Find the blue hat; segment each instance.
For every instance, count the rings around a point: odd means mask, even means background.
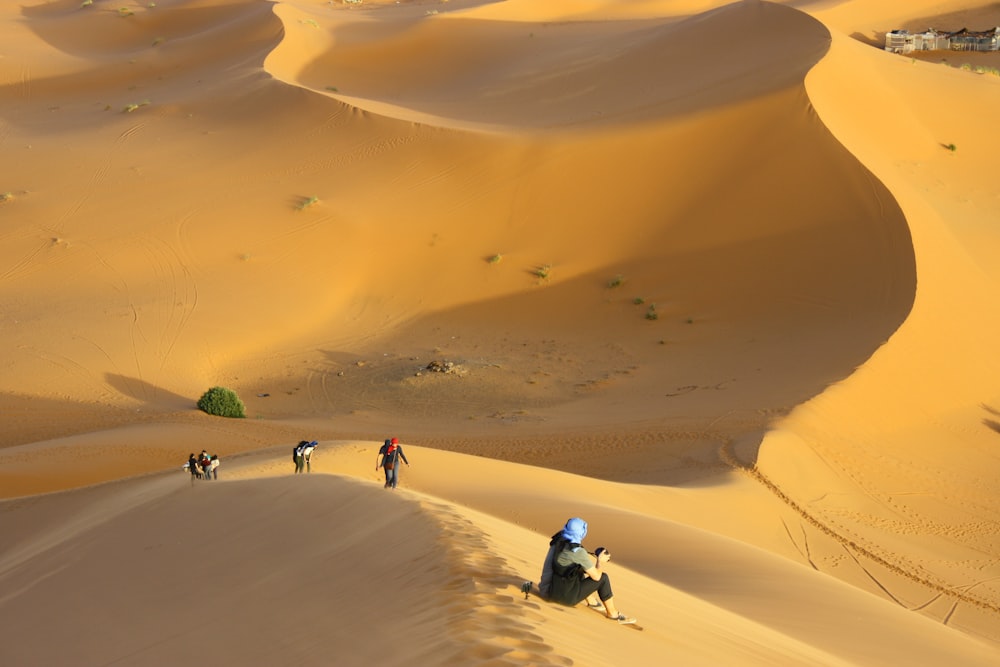
[[[574,543],[581,544],[587,533],[587,524],[582,518],[571,518],[566,524],[561,533],[562,537]]]

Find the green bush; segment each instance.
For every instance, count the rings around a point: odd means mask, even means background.
[[[228,388],[216,386],[211,388],[203,394],[197,403],[197,407],[208,414],[231,418],[245,418],[245,406],[236,393]]]

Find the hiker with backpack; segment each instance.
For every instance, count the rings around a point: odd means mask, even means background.
[[[295,475],[303,472],[305,465],[305,459],[304,448],[310,443],[307,441],[300,441],[293,449],[293,455],[292,459],[295,466]]]
[[[199,457],[199,463],[201,470],[203,480],[211,480],[211,460],[207,450],[203,450]]]
[[[381,467],[385,474],[385,481],[384,488],[397,488],[399,476],[399,458],[409,467],[409,463],[398,442],[397,437],[385,440],[377,455],[376,464],[376,471]]]
[[[590,608],[604,611],[606,617],[621,624],[635,624],[637,619],[621,614],[615,606],[610,580],[603,567],[610,559],[610,552],[601,546],[591,555],[580,544],[587,534],[588,524],[581,518],[570,518],[563,529],[552,537],[538,586],[541,598],[572,607],[585,599]]]
[[[304,462],[306,468],[306,472],[311,472],[311,455],[318,444],[316,440],[306,443],[302,448],[302,454]]]

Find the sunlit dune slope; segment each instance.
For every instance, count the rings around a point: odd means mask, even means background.
[[[404,382],[435,349],[490,369],[464,379],[471,401],[435,407],[463,420],[497,413],[489,394],[499,389],[503,411],[526,411],[544,423],[552,406],[612,398],[622,411],[615,423],[688,414],[700,419],[735,413],[750,431],[855,368],[898,327],[912,300],[913,270],[907,230],[891,196],[834,140],[812,113],[800,80],[828,46],[827,31],[800,12],[765,3],[739,3],[691,20],[568,24],[531,52],[554,70],[558,84],[527,75],[505,39],[524,26],[453,15],[353,26],[353,14],[281,5],[270,18],[253,3],[238,7],[177,3],[183,14],[166,21],[150,7],[128,18],[64,7],[28,21],[132,21],[146,39],[88,56],[89,37],[67,46],[91,70],[109,64],[151,74],[132,91],[114,73],[111,90],[93,91],[89,107],[50,111],[78,131],[71,142],[51,138],[36,111],[46,101],[11,83],[8,143],[20,159],[5,252],[13,268],[7,279],[16,326],[4,333],[13,355],[7,392],[48,396],[55,383],[72,396],[114,405],[142,400],[172,410],[214,382],[240,389],[256,414],[370,414],[425,419],[424,406],[451,395],[448,386]],[[392,55],[419,37],[459,49],[466,30],[480,30],[482,85],[497,91],[517,80],[503,105],[465,87],[474,70],[458,58],[410,103],[456,104],[453,119],[484,123],[495,112],[509,125],[537,131],[481,134],[365,112],[318,84],[322,70],[339,76],[363,60],[389,78]],[[747,25],[773,39],[739,64],[720,56],[686,59],[687,46],[712,33],[741,37]],[[189,40],[208,49],[214,33],[245,23],[250,28],[225,60],[190,62],[174,42]],[[392,92],[359,76],[356,83],[381,104]],[[49,312],[73,320],[73,337],[49,325]],[[58,174],[31,157],[47,152],[62,156]],[[395,362],[376,376],[377,354],[393,349]],[[160,78],[164,59],[176,58],[177,73]],[[557,131],[538,132],[537,118],[559,125]],[[285,73],[288,84],[271,80],[264,69]],[[642,62],[657,63],[653,77],[640,71]],[[71,285],[53,276],[76,275]]]

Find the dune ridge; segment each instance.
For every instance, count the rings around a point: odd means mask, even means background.
[[[996,8],[933,0],[824,3],[611,1],[531,2],[164,0],[154,3],[63,0],[0,8],[0,338],[6,352],[0,376],[0,574],[6,619],[0,662],[16,664],[163,664],[177,653],[218,662],[385,664],[627,664],[662,655],[684,664],[996,664],[998,415],[995,209],[1000,193],[990,170],[1000,140],[989,124],[1000,104],[998,78],[958,67],[996,60],[980,53],[898,57],[877,48],[886,29],[952,21],[997,24]],[[643,632],[612,627],[597,614],[521,598],[520,582],[535,577],[548,535],[573,514],[589,518],[593,539],[612,546],[622,607],[643,619]],[[370,459],[387,434],[399,435],[415,459],[395,496],[381,490]],[[218,421],[192,409],[198,394],[217,383],[238,389],[251,418]],[[303,437],[322,439],[319,475],[289,480],[288,447]],[[189,483],[179,464],[203,448],[223,455],[223,483]],[[181,581],[209,564],[220,579],[214,598]],[[55,620],[61,643],[43,641],[37,621],[69,596]],[[185,639],[211,623],[222,633],[210,648]],[[102,630],[115,622],[131,631],[128,640],[108,643]],[[391,619],[400,645],[385,647],[378,628]],[[217,532],[192,525],[201,512],[212,513]],[[450,375],[427,370],[434,360],[456,363]]]

